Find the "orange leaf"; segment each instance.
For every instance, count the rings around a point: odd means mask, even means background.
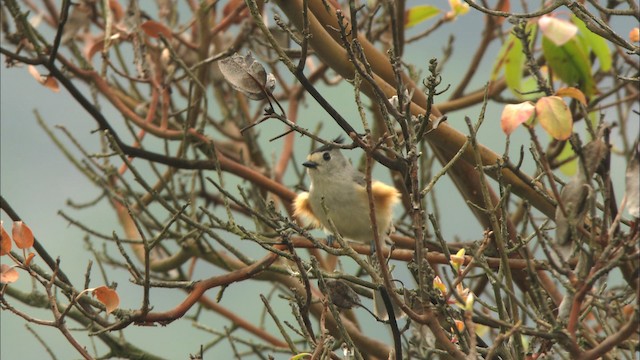
[[[12,245],[10,236],[4,228],[3,223],[4,222],[0,221],[1,234],[0,243],[0,256],[3,256],[9,253],[11,249]]]
[[[104,304],[106,308],[107,314],[111,313],[114,310],[118,308],[120,302],[119,297],[116,291],[106,286],[101,286],[94,289],[92,293],[95,298],[99,301]]]
[[[161,34],[164,37],[168,39],[172,39],[172,33],[170,29],[163,24],[156,21],[148,20],[141,24],[141,28],[147,35],[154,38],[159,38]]]
[[[496,6],[496,10],[504,12],[510,12],[510,0],[500,0]],[[506,18],[504,17],[496,17],[495,20],[496,25],[500,25],[504,22]]]
[[[30,228],[25,224],[21,221],[17,221],[13,223],[12,230],[13,239],[16,244],[18,248],[23,249],[29,248],[33,246],[34,241],[34,237],[32,232]]]
[[[536,116],[539,120],[541,125],[547,133],[557,140],[567,140],[572,134],[573,119],[570,111],[563,99],[557,96],[547,96],[538,100],[535,107],[536,111]]]
[[[85,58],[90,62],[95,54],[102,51],[104,48],[104,39],[93,42],[88,48],[85,48]]]
[[[55,78],[51,76],[47,76],[43,82],[43,85],[48,88],[55,92],[59,92],[60,90],[58,82]]]
[[[113,15],[115,22],[119,22],[124,16],[124,11],[122,7],[117,0],[109,0],[109,7],[113,14]]]
[[[629,34],[629,38],[631,42],[640,42],[640,28],[636,27],[631,30]]]
[[[30,252],[27,256],[25,260],[25,266],[28,268],[32,260],[35,256],[35,253]]]
[[[38,71],[33,65],[29,65],[27,69],[28,69],[29,73],[41,84],[55,92],[59,92],[59,87],[58,83],[56,79],[50,76],[42,76]]]
[[[581,103],[586,106],[588,105],[587,102],[586,98],[583,92],[578,89],[574,87],[566,87],[564,88],[558,89],[555,94],[557,96],[564,97],[564,96],[573,98]]]
[[[519,104],[512,104],[506,105],[502,112],[501,119],[501,128],[505,134],[509,135],[521,124],[529,120],[533,116],[535,107],[532,103],[527,101]]]
[[[39,72],[35,66],[31,65],[30,64],[27,68],[28,71],[36,80],[37,81],[42,84],[43,82],[42,78]]]
[[[8,284],[17,281],[19,277],[19,273],[12,267],[8,265],[4,264],[0,264],[0,283]]]

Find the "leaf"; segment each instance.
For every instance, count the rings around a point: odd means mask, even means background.
[[[578,31],[578,27],[570,22],[568,21],[545,15],[538,20],[538,24],[544,36],[558,46],[562,46],[575,37]]]
[[[91,62],[93,57],[96,53],[101,52],[104,48],[104,40],[99,40],[90,44],[90,46],[86,46],[84,51],[85,57],[87,61]]]
[[[522,42],[511,32],[499,51],[498,56],[491,75],[491,80],[496,80],[500,73],[500,69],[504,67],[505,80],[508,87],[515,96],[522,100],[526,100],[527,96],[522,94],[524,91],[522,86],[523,72],[525,60],[523,51]],[[525,31],[536,32],[536,27],[535,23],[528,23]]]
[[[290,360],[301,360],[308,357],[311,358],[313,357],[313,354],[309,353],[300,353],[291,357]]]
[[[576,154],[571,145],[570,142],[565,142],[563,149],[561,151],[555,159],[559,162],[565,161],[564,160],[572,158],[572,159],[568,161],[563,163],[559,168],[562,173],[568,176],[572,176],[576,174],[578,167],[578,159],[576,156]]]
[[[24,249],[32,247],[34,242],[34,237],[32,232],[30,228],[22,221],[17,221],[13,223],[12,229],[12,233],[13,239],[19,249]]]
[[[640,28],[636,27],[631,30],[629,34],[629,38],[631,42],[640,42]]]
[[[583,92],[578,89],[574,87],[566,87],[564,88],[558,89],[555,94],[556,96],[563,97],[570,97],[580,102],[584,105],[586,106],[588,105],[587,100]]]
[[[165,39],[171,39],[173,35],[171,30],[163,24],[159,22],[151,20],[147,20],[140,25],[141,29],[149,36],[153,38],[159,38],[161,34]]]
[[[635,149],[627,166],[625,177],[625,188],[627,201],[626,204],[626,208],[629,214],[636,218],[640,218],[640,144],[636,141]]]
[[[610,70],[612,65],[612,55],[607,42],[604,38],[588,29],[585,23],[580,19],[573,15],[571,18],[574,24],[578,27],[580,36],[584,39],[587,45],[596,56],[600,63],[600,69],[605,72]]]
[[[535,107],[532,102],[527,101],[519,104],[512,104],[506,105],[502,112],[501,119],[501,128],[505,134],[510,135],[518,126],[532,118],[535,112]]]
[[[449,0],[449,4],[452,10],[446,13],[445,16],[448,19],[456,18],[458,16],[466,14],[469,10],[469,4],[466,3],[461,0]]]
[[[588,97],[593,94],[595,89],[594,80],[591,73],[591,63],[578,38],[574,38],[562,46],[558,46],[546,37],[543,37],[542,42],[543,52],[548,65],[556,76],[569,85],[577,85],[585,94]]]
[[[55,92],[59,92],[59,87],[58,83],[56,79],[50,76],[43,76],[38,72],[37,68],[30,64],[27,68],[30,74],[41,84]]]
[[[124,10],[120,4],[117,0],[109,0],[109,8],[113,14],[113,17],[116,23],[123,19],[125,14]]]
[[[509,12],[511,11],[510,6],[510,0],[500,0],[496,6],[495,10],[501,11],[504,12]],[[495,25],[499,25],[503,24],[506,19],[505,17],[494,17]]]
[[[55,92],[59,92],[60,90],[58,82],[54,77],[50,76],[46,76],[44,82],[43,80],[43,85],[51,90]]]
[[[405,28],[410,28],[435,16],[440,13],[440,9],[434,6],[430,5],[419,5],[410,8],[405,11]]]
[[[99,301],[105,305],[106,311],[108,315],[114,310],[118,308],[120,301],[119,297],[116,291],[106,286],[102,286],[95,288],[92,292],[93,296]]]
[[[235,89],[241,92],[253,100],[259,100],[263,99],[272,91],[275,86],[275,79],[271,73],[268,76],[263,66],[253,58],[250,52],[244,57],[235,52],[231,57],[226,58],[219,61],[219,67],[221,72],[224,77],[231,85]]]
[[[31,252],[27,255],[27,256],[24,262],[24,265],[27,267],[29,267],[31,262],[35,256],[35,253]]]
[[[549,96],[547,97],[543,97],[537,101],[535,106],[536,116],[540,122],[541,125],[547,133],[557,140],[567,140],[571,135],[573,122],[571,112],[563,99],[557,96]]]
[[[0,267],[0,283],[7,284],[12,283],[18,280],[19,278],[19,274],[15,269],[15,268],[5,264],[1,264]]]
[[[12,247],[12,244],[11,239],[8,233],[5,229],[3,225],[3,221],[0,220],[1,237],[0,238],[0,256],[3,256],[9,253]]]

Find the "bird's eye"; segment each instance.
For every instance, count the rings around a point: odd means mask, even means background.
[[[323,154],[323,158],[325,161],[329,161],[331,158],[331,156],[329,152],[324,152]]]

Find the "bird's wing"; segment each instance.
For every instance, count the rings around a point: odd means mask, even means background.
[[[352,179],[359,185],[363,187],[365,187],[366,183],[366,180],[365,175],[358,171],[354,171]]]
[[[294,200],[293,207],[294,205],[294,217],[301,217],[305,222],[314,227],[320,227],[320,223],[313,211],[309,199],[309,192],[303,192],[298,194]]]

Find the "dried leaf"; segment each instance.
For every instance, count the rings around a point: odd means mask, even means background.
[[[640,218],[640,145],[636,140],[635,150],[627,166],[625,177],[625,188],[627,201],[626,204],[626,208],[630,215],[636,218]]]
[[[106,311],[108,315],[114,310],[118,308],[120,302],[119,297],[116,291],[106,286],[102,286],[95,288],[92,292],[93,296],[99,301],[105,305]]]
[[[326,285],[329,298],[333,304],[342,309],[350,309],[356,306],[360,306],[361,304],[360,299],[353,289],[349,286],[343,281],[339,280],[327,280]]]
[[[556,225],[556,243],[561,246],[567,246],[571,245],[572,239],[572,233],[577,233],[576,227],[584,223],[585,216],[595,200],[595,194],[593,189],[588,183],[587,179],[579,173],[565,185],[560,194],[560,201],[563,205],[566,212],[566,217],[559,205],[556,209],[555,219]]]
[[[5,229],[3,225],[3,221],[0,220],[1,235],[0,240],[0,256],[3,256],[9,253],[12,247],[12,244],[11,239],[8,233]]]
[[[140,25],[141,29],[149,36],[155,38],[159,38],[161,34],[164,37],[168,39],[172,39],[172,33],[170,29],[163,24],[159,22],[150,20],[144,22]]]
[[[226,58],[219,61],[219,67],[222,74],[227,81],[231,84],[234,89],[241,92],[251,99],[258,100],[264,99],[275,87],[275,78],[271,73],[268,76],[263,66],[254,59],[250,52],[244,57],[235,52],[231,57]]]
[[[30,228],[22,221],[17,221],[13,223],[12,229],[12,233],[13,239],[19,249],[24,249],[32,247],[34,242],[34,237],[32,232]]]
[[[19,274],[15,269],[15,268],[10,266],[6,264],[1,264],[0,267],[0,283],[7,284],[12,283],[18,280],[19,278]]]
[[[583,147],[582,151],[584,159],[584,169],[580,168],[579,167],[580,171],[586,171],[585,176],[590,179],[595,173],[606,158],[609,152],[609,148],[607,144],[602,140],[602,136],[599,137],[591,141]]]

